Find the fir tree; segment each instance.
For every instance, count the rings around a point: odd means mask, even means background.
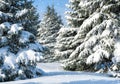
[[[34,35],[28,31],[27,32],[27,28],[29,28],[29,26],[26,26],[24,25],[28,23],[25,21],[29,21],[29,18],[26,17],[30,14],[29,11],[30,10],[32,10],[28,7],[25,7],[25,2],[30,2],[26,0],[0,0],[0,81],[8,81],[20,79],[32,78],[40,75],[41,73],[41,71],[40,70],[36,68],[36,62],[39,61],[42,54],[41,52],[43,51],[43,47],[35,41],[36,39]]]
[[[61,28],[58,33],[58,35],[56,39],[55,52],[54,50],[55,54],[54,57],[55,55],[54,59],[59,60],[61,60],[68,59],[70,54],[73,52],[75,47],[73,46],[71,46],[72,41],[77,33],[78,29],[79,28]]]
[[[27,28],[26,30],[32,33],[36,36],[37,34],[37,30],[39,27],[40,22],[39,18],[39,14],[37,13],[36,9],[33,5],[32,6],[33,2],[32,0],[27,1],[29,0],[24,0],[25,3],[23,7],[27,9],[29,9],[28,16],[27,14],[26,20],[23,24],[24,27]],[[24,18],[23,21],[25,20]],[[27,19],[28,19],[28,20],[27,21]]]
[[[38,27],[39,27],[39,23],[40,23],[39,19],[39,15],[38,15],[36,10],[34,6],[33,5],[32,6],[33,2],[32,0],[13,0],[15,1],[8,0],[9,4],[11,4],[11,8],[13,4],[15,6],[9,10],[9,12],[14,13],[16,10],[17,12],[17,14],[13,16],[15,17],[14,20],[16,22],[20,23],[24,26],[25,30],[30,32],[34,34],[35,35],[36,35]],[[22,13],[23,13],[25,14],[21,16]]]
[[[44,55],[47,56],[45,55],[49,56],[53,56],[54,52],[54,46],[56,42],[56,40],[57,34],[59,30],[63,24],[62,23],[61,17],[59,16],[58,15],[54,8],[54,6],[50,7],[51,6],[48,6],[43,18],[42,22],[41,20],[40,28],[38,30],[39,34],[38,32],[38,38],[39,42],[43,44],[48,50],[48,52]]]
[[[87,11],[86,12],[81,13],[78,14],[81,14],[79,15],[88,13],[88,18],[85,19],[80,27],[80,28],[77,34],[74,39],[72,44],[77,45],[76,49],[73,51],[68,60],[64,63],[65,65],[64,69],[75,70],[85,70],[96,71],[101,70],[104,72],[108,71],[111,67],[115,72],[115,70],[118,71],[120,70],[119,61],[119,46],[120,40],[119,42],[120,34],[120,9],[120,0],[95,0],[97,1],[91,0],[80,0],[79,6],[83,9]],[[81,40],[81,44],[77,44],[78,39],[79,40]]]
[[[88,17],[87,13],[84,13],[86,11],[84,9],[80,7],[79,2],[80,4],[80,0],[69,0],[69,4],[65,5],[69,8],[69,11],[66,11],[66,18],[68,22],[68,25],[71,27],[80,27],[80,26],[82,23],[84,19]],[[82,11],[84,14],[80,14]]]

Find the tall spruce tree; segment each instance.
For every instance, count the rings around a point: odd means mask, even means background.
[[[54,6],[48,6],[43,18],[42,22],[41,20],[40,28],[38,30],[39,34],[38,32],[38,38],[39,42],[45,46],[46,46],[46,47],[48,50],[45,55],[46,57],[53,56],[54,52],[54,46],[56,42],[56,40],[57,34],[59,30],[62,26],[63,25],[62,22],[60,15],[59,17],[58,15],[54,8]]]
[[[66,69],[73,70],[85,70],[96,71],[100,70],[104,72],[108,71],[111,67],[112,68],[111,70],[120,72],[119,60],[120,58],[120,52],[119,54],[120,48],[119,49],[120,40],[119,42],[120,36],[120,0],[80,0],[79,6],[80,6],[82,10],[83,8],[85,12],[80,12],[79,15],[88,14],[87,18],[84,20],[77,34],[73,40],[73,43],[70,45],[77,45],[76,49],[73,51],[69,58],[64,64],[65,64],[64,68]],[[81,40],[81,44],[77,44],[78,39],[79,40]],[[73,0],[72,0],[73,2],[75,1]],[[115,77],[117,75],[116,73]]]
[[[31,3],[26,5],[24,4],[31,2],[28,0],[0,0],[0,81],[8,81],[22,79],[31,78],[39,76],[41,73],[41,72],[36,66],[36,62],[39,61],[42,54],[41,52],[43,51],[43,47],[35,41],[36,39],[34,35],[28,31],[29,26],[24,26],[28,23],[26,22],[31,22],[31,20],[30,18],[26,18],[30,16],[30,10],[31,10],[28,5],[32,5]]]
[[[29,9],[28,12],[29,10],[28,14],[29,15],[22,20],[21,18],[21,22],[24,22],[22,23],[25,28],[28,28],[26,30],[32,33],[36,36],[37,34],[37,30],[39,27],[40,22],[39,18],[39,14],[37,13],[36,8],[32,5],[34,1],[32,0],[23,0],[24,2],[24,4],[22,4],[23,8],[26,9],[24,8]],[[26,22],[25,20],[26,18]]]
[[[55,54],[54,57],[55,55],[54,59],[59,60],[59,61],[62,60],[68,59],[70,54],[74,51],[76,47],[72,46],[71,45],[72,41],[77,33],[78,29],[79,28],[61,28],[58,33],[58,35],[56,39],[55,52],[54,50]]]
[[[8,0],[9,3],[15,6],[14,7],[14,8],[9,11],[9,12],[13,13],[18,10],[18,11],[14,19],[14,21],[19,23],[19,22],[23,25],[26,30],[34,34],[35,36],[37,34],[37,30],[39,26],[40,21],[39,20],[39,16],[35,8],[32,4],[33,4],[33,0],[15,0],[11,2],[11,0]],[[22,13],[25,13],[23,14],[27,13],[27,15],[25,15],[21,16]],[[20,4],[15,4],[18,3]]]
[[[86,10],[84,10],[84,8],[83,8],[79,5],[80,4],[80,0],[69,0],[69,4],[66,5],[69,8],[69,11],[66,11],[66,18],[68,22],[68,24],[70,27],[75,27],[76,28],[76,27],[80,27],[84,19],[85,20],[85,18],[87,18],[88,17],[88,14],[87,13]],[[82,13],[84,13],[83,15]],[[81,12],[83,12],[81,13]],[[85,13],[86,12],[86,13]],[[81,13],[81,14],[80,13]]]

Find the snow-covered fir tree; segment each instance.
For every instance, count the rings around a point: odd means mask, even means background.
[[[28,28],[26,30],[32,33],[36,36],[37,34],[37,30],[39,27],[39,23],[40,23],[39,19],[39,15],[36,10],[36,8],[31,4],[33,4],[33,0],[23,0],[24,2],[25,3],[20,5],[24,8],[23,9],[27,8],[25,9],[29,9],[28,12],[27,18],[26,16],[22,21],[22,18],[20,18],[21,20],[21,22],[24,22],[22,23],[25,28]]]
[[[73,40],[75,35],[77,34],[78,28],[61,28],[58,33],[58,35],[56,39],[55,51],[53,52],[55,52],[55,56],[54,59],[59,60],[61,60],[68,59],[70,55],[75,49],[74,50],[75,47],[71,45],[72,41]]]
[[[19,18],[21,21],[23,25],[26,28],[26,31],[28,31],[30,32],[36,36],[37,36],[37,30],[39,27],[40,20],[39,20],[39,14],[37,13],[36,8],[32,5],[34,1],[33,0],[23,0],[24,1],[24,4],[21,4],[23,8],[22,9],[25,9],[25,8],[30,10],[28,10],[27,17],[24,18]],[[22,0],[21,0],[22,1]]]
[[[37,76],[41,75],[41,70],[36,67],[36,62],[41,60],[42,55],[43,47],[34,40],[36,40],[35,36],[31,33],[25,30],[30,27],[25,25],[27,24],[27,22],[30,22],[28,17],[29,17],[31,9],[27,6],[25,4],[30,1],[28,0],[0,0],[0,81],[8,81],[22,79],[37,77]],[[31,3],[30,6],[32,5]]]
[[[88,16],[83,14],[79,15],[80,11],[83,11],[79,5],[80,1],[81,0],[69,0],[69,4],[66,4],[66,6],[71,10],[69,10],[65,12],[67,21],[67,26],[69,26],[69,28],[61,28],[59,32],[58,31],[58,35],[56,41],[57,42],[55,46],[55,59],[60,60],[69,58],[70,54],[75,50],[76,46],[75,47],[76,43],[75,44],[74,46],[73,44],[73,40],[75,36],[77,33],[79,26],[82,24],[83,20],[87,17],[85,16]],[[84,16],[84,19],[83,18]]]
[[[120,47],[119,49],[120,43],[120,9],[120,0],[80,0],[79,7],[84,10],[84,12],[80,12],[79,15],[86,15],[87,13],[87,18],[85,19],[81,25],[77,34],[73,40],[73,44],[72,42],[71,45],[77,45],[76,49],[73,51],[69,58],[65,63],[64,61],[64,67],[65,69],[74,70],[85,70],[96,71],[100,70],[103,72],[111,70],[115,71],[119,71],[120,69],[119,62],[120,64]],[[72,1],[77,1],[75,0],[69,0]]]
[[[38,41],[42,44],[47,48],[47,53],[46,51],[45,57],[48,57],[51,56],[49,57],[53,56],[54,52],[54,48],[56,41],[57,34],[59,30],[62,26],[63,25],[62,22],[61,18],[57,13],[54,8],[54,6],[48,6],[46,12],[44,14],[43,20],[41,21],[40,28],[38,30]]]
[[[83,9],[80,5],[79,7],[80,0],[69,0],[69,4],[66,4],[66,5],[69,9],[70,10],[66,11],[66,18],[68,22],[68,25],[71,27],[80,27],[80,26],[85,19],[86,18],[88,17],[86,10],[84,10],[84,7]],[[85,14],[85,12],[86,12],[86,13]],[[81,14],[80,15],[80,13],[81,13]],[[83,13],[84,13],[84,14],[83,15]]]
[[[16,8],[11,9],[9,12],[14,13],[16,10],[17,12],[17,13],[14,19],[14,21],[22,24],[26,31],[28,31],[34,34],[35,36],[37,33],[37,29],[39,26],[40,21],[39,20],[39,15],[38,15],[36,10],[34,6],[31,4],[33,4],[33,0],[15,0],[13,1],[9,0],[5,0],[9,2],[7,3],[13,4]],[[6,11],[10,8],[6,8],[6,9],[3,10]],[[19,2],[19,4],[16,4],[16,2]],[[18,16],[20,17],[17,17],[16,17],[17,15]],[[25,13],[24,14],[24,15],[21,14]]]

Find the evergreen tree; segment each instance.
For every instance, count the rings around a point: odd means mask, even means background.
[[[38,38],[39,42],[43,44],[48,50],[45,55],[46,57],[51,56],[53,56],[54,52],[54,46],[56,42],[56,40],[57,34],[59,30],[63,24],[62,23],[61,17],[59,16],[58,15],[54,8],[54,6],[50,7],[51,6],[48,6],[43,18],[42,22],[41,20],[40,28],[38,30],[39,34],[38,32]]]
[[[30,1],[26,0],[22,0],[24,1],[24,5],[23,3],[22,7],[30,10],[27,11],[29,11],[27,17],[25,17],[22,21],[21,19],[21,22],[24,22],[23,25],[26,29],[27,27],[26,31],[28,31],[32,33],[36,36],[37,34],[37,30],[39,27],[40,22],[39,18],[39,14],[37,13],[36,8],[31,4],[33,4],[33,0],[28,0]],[[25,19],[25,18],[26,18],[26,22]]]
[[[59,60],[61,60],[68,59],[70,54],[75,50],[74,48],[76,47],[72,46],[71,45],[72,41],[77,33],[78,29],[79,28],[61,28],[58,33],[58,35],[56,39],[55,52],[54,50],[55,54],[54,57],[55,55],[54,59]]]
[[[29,11],[30,10],[32,10],[28,7],[25,7],[25,2],[30,2],[27,0],[0,0],[0,81],[9,81],[13,80],[31,78],[36,77],[40,75],[41,73],[41,72],[36,66],[36,62],[39,61],[42,54],[41,52],[43,51],[43,47],[35,41],[36,39],[34,35],[28,31],[27,32],[27,28],[29,28],[29,26],[25,26],[26,23],[27,25],[27,20],[29,23],[29,18],[26,17],[30,14]]]
[[[6,11],[9,10],[10,14],[11,13],[15,13],[13,12],[17,11],[17,14],[13,16],[15,17],[13,22],[17,22],[22,24],[24,26],[25,30],[30,32],[34,34],[35,36],[37,32],[37,28],[39,27],[40,20],[39,22],[39,15],[37,13],[35,7],[31,4],[33,4],[33,0],[13,0],[15,1],[10,0],[6,0],[11,6],[12,7],[14,8],[11,8],[10,11],[9,8],[6,8],[6,10],[4,9]],[[24,14],[24,15],[21,14],[25,13]],[[14,7],[12,6],[13,5],[14,5]],[[26,14],[27,12],[27,16]]]
[[[80,4],[79,2],[80,7],[86,11],[87,12],[79,13],[79,15],[88,13],[88,18],[85,19],[80,27],[80,28],[71,45],[77,45],[76,49],[73,51],[68,60],[64,63],[65,65],[64,69],[75,70],[85,70],[96,71],[100,70],[103,72],[105,72],[109,70],[118,71],[118,73],[120,69],[119,62],[119,53],[120,47],[119,49],[120,40],[119,42],[120,36],[120,0],[80,0]],[[77,44],[78,39],[79,40],[81,40],[81,44]],[[111,68],[113,69],[110,69]]]
[[[83,20],[85,20],[85,18],[87,18],[88,16],[87,13],[84,13],[85,11],[84,8],[81,7],[79,4],[80,4],[80,0],[69,0],[69,4],[66,5],[70,9],[69,11],[66,11],[66,18],[68,22],[68,24],[70,27],[80,27],[81,24],[82,24]],[[83,15],[82,13],[84,13]],[[81,13],[81,12],[83,12]],[[80,14],[81,13],[81,14]]]

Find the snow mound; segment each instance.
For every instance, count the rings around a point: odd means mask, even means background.
[[[4,82],[0,84],[5,84],[3,83],[8,84],[109,84],[107,83],[112,84],[118,84],[120,82],[119,79],[120,78],[114,78],[110,77],[106,74],[95,73],[85,72],[73,71],[75,72],[71,71],[64,71],[62,68],[60,63],[39,63],[38,66],[39,67],[44,71],[45,71],[44,75],[38,78],[23,80],[8,82]],[[21,69],[19,72],[22,73]]]

